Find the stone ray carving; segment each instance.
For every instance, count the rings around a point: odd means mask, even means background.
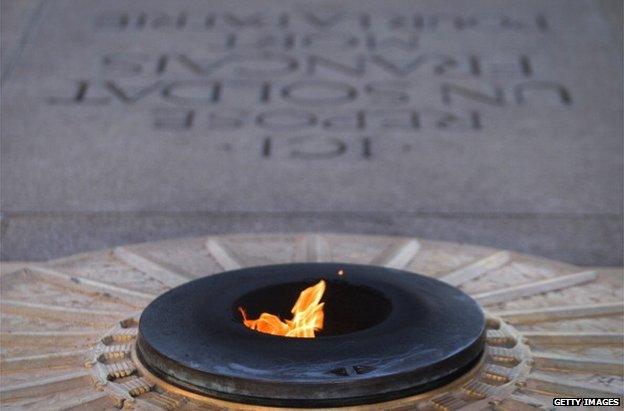
[[[464,283],[476,278],[488,272],[504,265],[510,261],[511,255],[509,252],[503,251],[491,255],[466,266],[439,277],[439,279],[455,286],[459,286]]]
[[[137,291],[122,287],[116,285],[62,272],[55,269],[38,265],[29,265],[24,268],[28,271],[41,276],[51,281],[55,281],[61,286],[79,290],[91,289],[127,298],[130,298],[136,302],[137,298],[146,302],[153,300],[156,296],[152,294]]]
[[[29,356],[4,358],[0,363],[3,372],[8,372],[21,371],[33,369],[37,369],[57,367],[67,367],[80,366],[82,363],[86,353],[86,350],[75,350],[71,351],[47,353]]]
[[[331,261],[331,252],[329,243],[323,235],[319,234],[311,234],[309,235],[304,235],[296,240],[295,251],[295,261],[309,261],[314,262]]]
[[[516,299],[566,288],[593,281],[597,278],[597,274],[593,271],[587,271],[573,274],[561,276],[550,279],[530,283],[478,294],[473,296],[478,301],[485,306]]]
[[[79,371],[44,379],[32,381],[21,384],[6,386],[0,389],[0,398],[4,401],[8,401],[21,398],[36,397],[53,393],[60,391],[64,391],[75,388],[78,386],[88,386],[91,382],[91,374],[86,370]]]
[[[560,355],[547,353],[534,353],[532,357],[534,362],[533,363],[534,368],[539,369],[571,370],[582,371],[589,369],[595,372],[599,372],[614,375],[624,375],[624,366],[621,361],[601,358],[578,357]]]
[[[494,312],[499,316],[510,322],[517,324],[554,321],[565,319],[571,319],[584,318],[624,314],[624,303],[617,302],[611,303],[583,305],[559,306],[555,307],[519,310],[515,310]]]
[[[69,346],[72,344],[79,344],[83,341],[92,341],[99,335],[91,330],[83,331],[28,331],[22,332],[18,331],[12,332],[0,332],[0,342],[2,346],[30,345],[43,346],[48,345],[52,342]]]
[[[128,265],[156,279],[169,286],[174,287],[190,280],[191,277],[179,272],[174,271],[157,263],[149,258],[135,252],[126,247],[118,247],[113,250],[114,256]]]
[[[584,383],[571,380],[561,375],[554,377],[537,372],[533,372],[527,381],[526,386],[527,389],[542,392],[544,391],[559,395],[568,395],[580,397],[601,397],[624,396],[622,389],[609,388],[589,383]]]
[[[589,332],[556,332],[524,331],[523,335],[529,343],[551,344],[556,345],[581,344],[620,344],[624,343],[624,334],[621,332],[609,332],[605,333]]]
[[[214,238],[209,238],[206,243],[206,246],[214,258],[224,270],[232,270],[244,267],[244,265],[226,245]]]
[[[5,312],[14,313],[27,316],[73,321],[80,323],[105,323],[117,318],[122,318],[128,315],[129,311],[115,311],[95,310],[43,304],[30,303],[12,300],[5,300],[0,302],[0,308]]]
[[[381,253],[371,260],[370,264],[384,266],[392,268],[401,269],[407,267],[410,262],[417,254],[420,249],[420,244],[417,240],[411,239],[394,243],[389,246],[381,252]]]

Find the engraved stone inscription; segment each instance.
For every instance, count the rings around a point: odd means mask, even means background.
[[[413,220],[406,224],[380,218],[362,219],[358,229],[421,235],[456,241],[474,241],[531,252],[569,249],[571,255],[604,256],[621,245],[622,151],[622,80],[619,47],[598,1],[569,0],[403,1],[325,1],[271,0],[185,1],[57,0],[43,5],[3,79],[2,166],[2,209],[4,213],[43,213],[63,221],[65,213],[181,213],[187,218],[224,213],[381,213]],[[159,230],[160,219],[146,228],[125,226],[97,233],[137,241],[149,238],[126,231]],[[430,219],[416,228],[416,219]]]

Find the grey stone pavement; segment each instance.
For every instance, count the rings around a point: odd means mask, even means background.
[[[1,253],[2,260],[42,260],[123,244],[213,233],[318,231],[406,235],[506,248],[583,265],[600,266],[622,265],[623,146],[622,141],[622,8],[620,0],[424,1],[371,0],[301,1],[272,0],[244,1],[3,0],[2,4]]]

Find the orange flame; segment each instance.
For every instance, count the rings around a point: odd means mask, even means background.
[[[238,308],[243,317],[244,324],[250,329],[269,334],[289,337],[306,338],[315,338],[315,331],[319,331],[323,329],[324,314],[323,310],[324,304],[320,302],[326,287],[326,281],[322,280],[315,285],[308,288],[301,292],[296,302],[291,310],[293,316],[292,320],[288,320],[282,321],[278,316],[268,313],[262,313],[258,319],[254,320],[248,319],[245,310],[241,307]]]

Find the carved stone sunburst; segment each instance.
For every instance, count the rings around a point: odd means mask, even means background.
[[[464,378],[433,392],[385,403],[340,409],[395,410],[454,410],[464,408],[493,410],[551,409],[553,396],[622,397],[624,366],[624,314],[622,273],[586,271],[570,265],[509,252],[471,246],[394,237],[323,234],[294,234],[290,235],[244,235],[198,238],[136,245],[69,257],[42,264],[4,264],[1,279],[1,378],[0,399],[3,409],[72,409],[105,410],[118,408],[184,410],[223,409],[242,410],[269,409],[209,399],[170,386],[145,370],[134,356],[134,343],[140,311],[161,292],[197,277],[246,266],[301,261],[332,261],[385,265],[435,277],[464,290],[480,302],[488,314],[488,335],[486,353],[481,363]]]

